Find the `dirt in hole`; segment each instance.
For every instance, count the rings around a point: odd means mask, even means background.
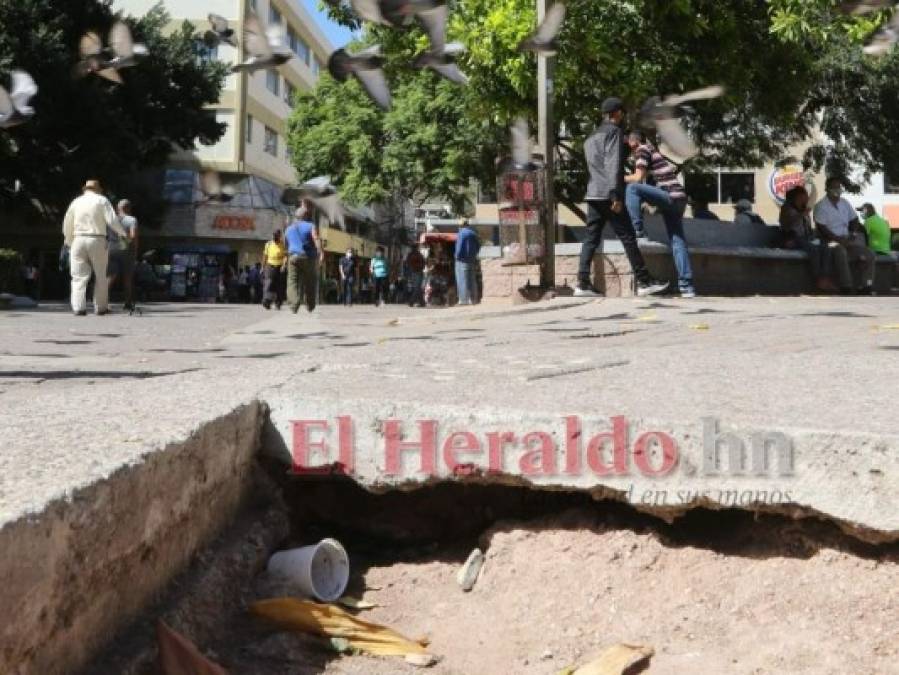
[[[614,502],[593,502],[588,495],[480,485],[440,485],[411,492],[371,495],[348,481],[283,481],[291,532],[280,548],[313,543],[325,535],[341,539],[351,556],[352,572],[349,594],[379,605],[359,615],[390,626],[411,638],[427,635],[441,662],[429,670],[444,675],[553,674],[618,642],[652,645],[657,650],[647,673],[809,673],[894,673],[899,651],[899,546],[873,547],[845,537],[830,523],[732,512],[695,511],[671,526]],[[206,652],[236,675],[312,674],[383,675],[421,671],[397,659],[337,656],[317,639],[272,631],[247,615],[246,608],[252,601],[291,593],[260,571],[216,592],[227,592],[231,612],[211,612],[200,588],[171,615]],[[257,556],[256,572],[265,564],[258,532],[244,542],[229,542],[221,555],[207,555],[208,564],[226,566]],[[472,547],[478,545],[486,552],[487,562],[473,591],[465,594],[456,584],[456,573]],[[153,673],[144,667],[91,672]],[[214,579],[232,576],[205,573]]]

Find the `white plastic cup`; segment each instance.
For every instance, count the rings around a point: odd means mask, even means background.
[[[304,595],[311,596],[322,602],[334,602],[342,596],[347,586],[349,578],[349,560],[346,551],[337,540],[328,538],[314,545],[277,552],[269,559],[267,570],[270,574],[279,576],[298,586]]]

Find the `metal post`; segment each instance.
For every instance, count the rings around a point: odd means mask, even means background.
[[[544,264],[542,268],[541,281],[545,289],[555,287],[555,249],[557,229],[557,216],[554,189],[554,133],[553,110],[554,84],[555,56],[549,57],[539,54],[538,62],[538,145],[544,158],[545,166],[545,193],[543,211],[545,250]],[[537,23],[542,22],[548,7],[552,5],[551,0],[537,0]]]

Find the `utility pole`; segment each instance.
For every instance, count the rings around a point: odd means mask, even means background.
[[[555,57],[538,54],[538,145],[543,156],[545,164],[545,191],[543,209],[544,239],[545,243],[544,262],[541,281],[544,288],[549,289],[555,287],[555,247],[557,236],[557,214],[554,190],[554,114],[553,110]],[[537,23],[539,26],[553,0],[537,0]]]

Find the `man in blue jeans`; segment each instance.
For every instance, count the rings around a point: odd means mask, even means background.
[[[668,160],[640,132],[630,132],[628,143],[635,157],[635,172],[624,178],[627,184],[625,202],[635,229],[640,232],[643,228],[642,203],[647,202],[658,208],[663,216],[670,242],[671,249],[678,275],[680,295],[684,298],[695,298],[691,264],[684,233],[683,218],[687,203],[687,194],[677,175],[677,168]],[[656,185],[650,185],[643,182],[651,176]]]
[[[480,247],[480,242],[476,232],[472,229],[467,219],[461,223],[455,248],[455,272],[458,296],[458,304],[461,306],[474,304],[475,299],[478,295],[476,276],[476,269]]]

